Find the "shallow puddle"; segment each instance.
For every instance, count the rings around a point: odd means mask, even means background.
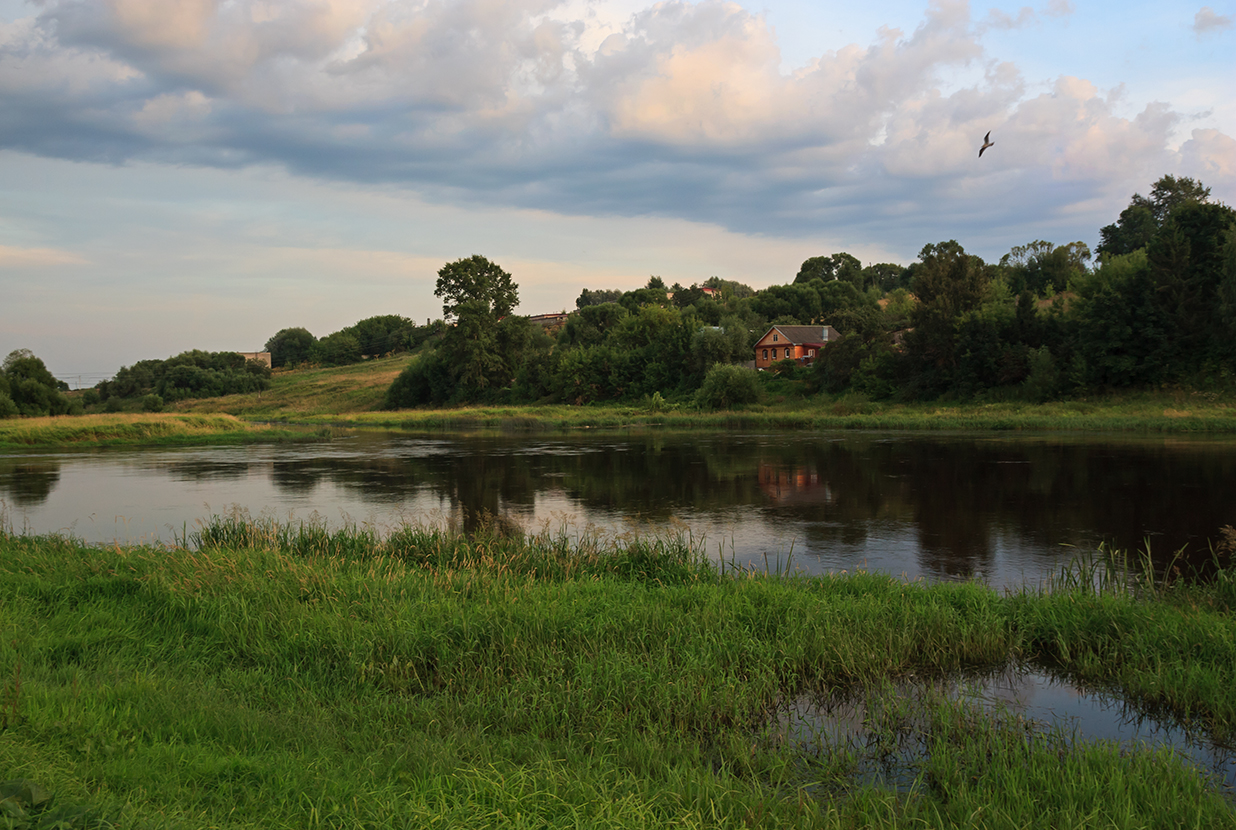
[[[1043,733],[1056,728],[1070,743],[1081,741],[1113,741],[1126,749],[1166,747],[1218,782],[1229,795],[1236,795],[1236,749],[1217,745],[1204,735],[1142,713],[1114,694],[1082,688],[1031,667],[1016,667],[993,674],[950,680],[917,681],[908,680],[860,693],[825,699],[807,695],[783,702],[775,711],[767,738],[778,743],[791,743],[801,750],[815,755],[826,748],[846,748],[859,760],[855,774],[860,782],[905,789],[914,784],[928,747],[927,700],[945,698],[968,704],[997,717],[1024,725],[1027,731]]]

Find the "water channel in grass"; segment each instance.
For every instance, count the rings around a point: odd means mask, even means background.
[[[867,433],[582,432],[552,435],[352,433],[317,442],[258,445],[5,451],[0,454],[0,520],[17,531],[67,533],[93,542],[170,542],[204,518],[237,507],[257,516],[375,526],[381,532],[409,522],[449,523],[468,531],[486,515],[513,521],[530,530],[688,532],[709,556],[750,567],[823,573],[865,569],[932,581],[974,578],[998,589],[1040,584],[1075,556],[1103,545],[1126,550],[1149,548],[1161,568],[1183,547],[1187,563],[1205,565],[1225,525],[1236,524],[1236,440],[1119,436]],[[1233,784],[1231,755],[1168,724],[1132,716],[1114,699],[1024,670],[1013,680],[988,679],[963,694],[1046,705],[1048,722],[1078,720],[1082,735],[1172,745]],[[788,702],[782,726],[841,734],[862,713],[839,716],[810,701]]]
[[[854,780],[907,791],[916,785],[929,755],[934,731],[931,713],[933,699],[960,704],[977,715],[1014,725],[1027,739],[1056,740],[1065,746],[1086,741],[1105,741],[1125,752],[1148,748],[1166,749],[1213,782],[1230,797],[1236,797],[1236,748],[1214,744],[1202,731],[1191,728],[1165,712],[1148,713],[1107,690],[1083,687],[1029,665],[1011,665],[999,671],[940,679],[907,679],[879,688],[857,690],[821,697],[808,694],[783,701],[770,712],[764,738],[779,744],[789,744],[805,755],[821,757],[838,750],[847,753],[854,763]]]

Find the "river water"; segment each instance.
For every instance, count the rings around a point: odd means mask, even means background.
[[[1162,567],[1182,548],[1192,562],[1205,562],[1222,526],[1236,523],[1236,441],[1215,439],[874,433],[701,434],[648,431],[538,435],[417,435],[360,431],[329,440],[305,443],[167,448],[100,448],[0,453],[0,508],[14,530],[69,533],[91,541],[169,541],[205,517],[239,507],[256,516],[376,525],[381,531],[405,522],[450,522],[467,531],[484,515],[505,517],[531,529],[686,531],[712,556],[763,569],[801,569],[811,573],[865,569],[936,580],[977,578],[997,588],[1038,583],[1080,552],[1092,552],[1101,544],[1127,550],[1149,548]]]
[[[1182,561],[1205,564],[1223,526],[1236,524],[1236,441],[1226,439],[870,433],[702,434],[663,432],[583,432],[551,436],[468,434],[431,436],[359,431],[329,440],[303,443],[169,448],[101,448],[0,452],[0,520],[18,531],[68,533],[92,542],[172,542],[210,515],[240,509],[254,516],[374,526],[382,532],[408,522],[429,522],[471,530],[485,516],[503,517],[530,530],[688,532],[710,556],[750,567],[823,573],[867,569],[933,581],[976,578],[1001,589],[1042,582],[1077,555],[1106,546],[1128,550],[1149,549],[1161,569],[1183,548]],[[1112,697],[1020,669],[999,680],[984,679],[980,696],[992,696],[1047,722],[1079,723],[1078,736],[1168,746],[1234,791],[1236,779],[1234,754],[1172,724],[1149,720]],[[799,701],[783,714],[785,729],[834,732],[846,722]]]

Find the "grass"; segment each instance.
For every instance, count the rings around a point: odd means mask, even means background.
[[[209,521],[169,546],[96,548],[63,537],[0,536],[0,778],[35,780],[65,805],[81,805],[75,827],[811,827],[1236,826],[1230,804],[1196,771],[1167,753],[1070,742],[1064,736],[943,698],[897,699],[889,682],[1034,659],[1139,693],[1138,678],[1157,673],[1161,689],[1143,695],[1223,735],[1236,720],[1229,577],[1195,585],[1117,579],[1107,559],[1067,574],[1047,588],[1005,597],[977,584],[925,585],[866,573],[810,578],[717,567],[681,538],[524,536],[492,523],[470,537],[428,527],[405,527],[383,536],[358,526],[335,531],[234,515]],[[787,697],[866,688],[883,701],[872,733],[893,737],[911,727],[926,751],[906,787],[883,787],[856,779],[854,755],[846,746],[806,749],[777,739],[769,714]]]
[[[221,414],[107,414],[97,415],[44,417],[0,420],[0,447],[73,444],[182,443],[202,443],[216,441],[287,440],[304,434],[241,421],[233,416]]]
[[[221,412],[252,420],[331,424],[433,431],[472,429],[526,431],[657,426],[677,429],[822,430],[826,429],[929,430],[1129,431],[1163,433],[1236,433],[1236,403],[1216,393],[1178,389],[1115,393],[1080,400],[1035,404],[1022,402],[901,404],[871,401],[856,395],[802,397],[797,391],[767,395],[764,403],[732,411],[702,412],[689,403],[646,405],[637,404],[480,406],[388,412],[380,410],[387,388],[410,358],[406,354],[339,368],[276,371],[271,388],[263,393],[179,402],[175,407],[178,412]],[[790,388],[774,380],[775,389]]]

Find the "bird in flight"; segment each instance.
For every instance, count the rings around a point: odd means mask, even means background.
[[[994,142],[990,142],[990,132],[989,130],[984,139],[984,143],[980,149],[978,155],[980,158],[985,150],[990,146],[994,146]]]

